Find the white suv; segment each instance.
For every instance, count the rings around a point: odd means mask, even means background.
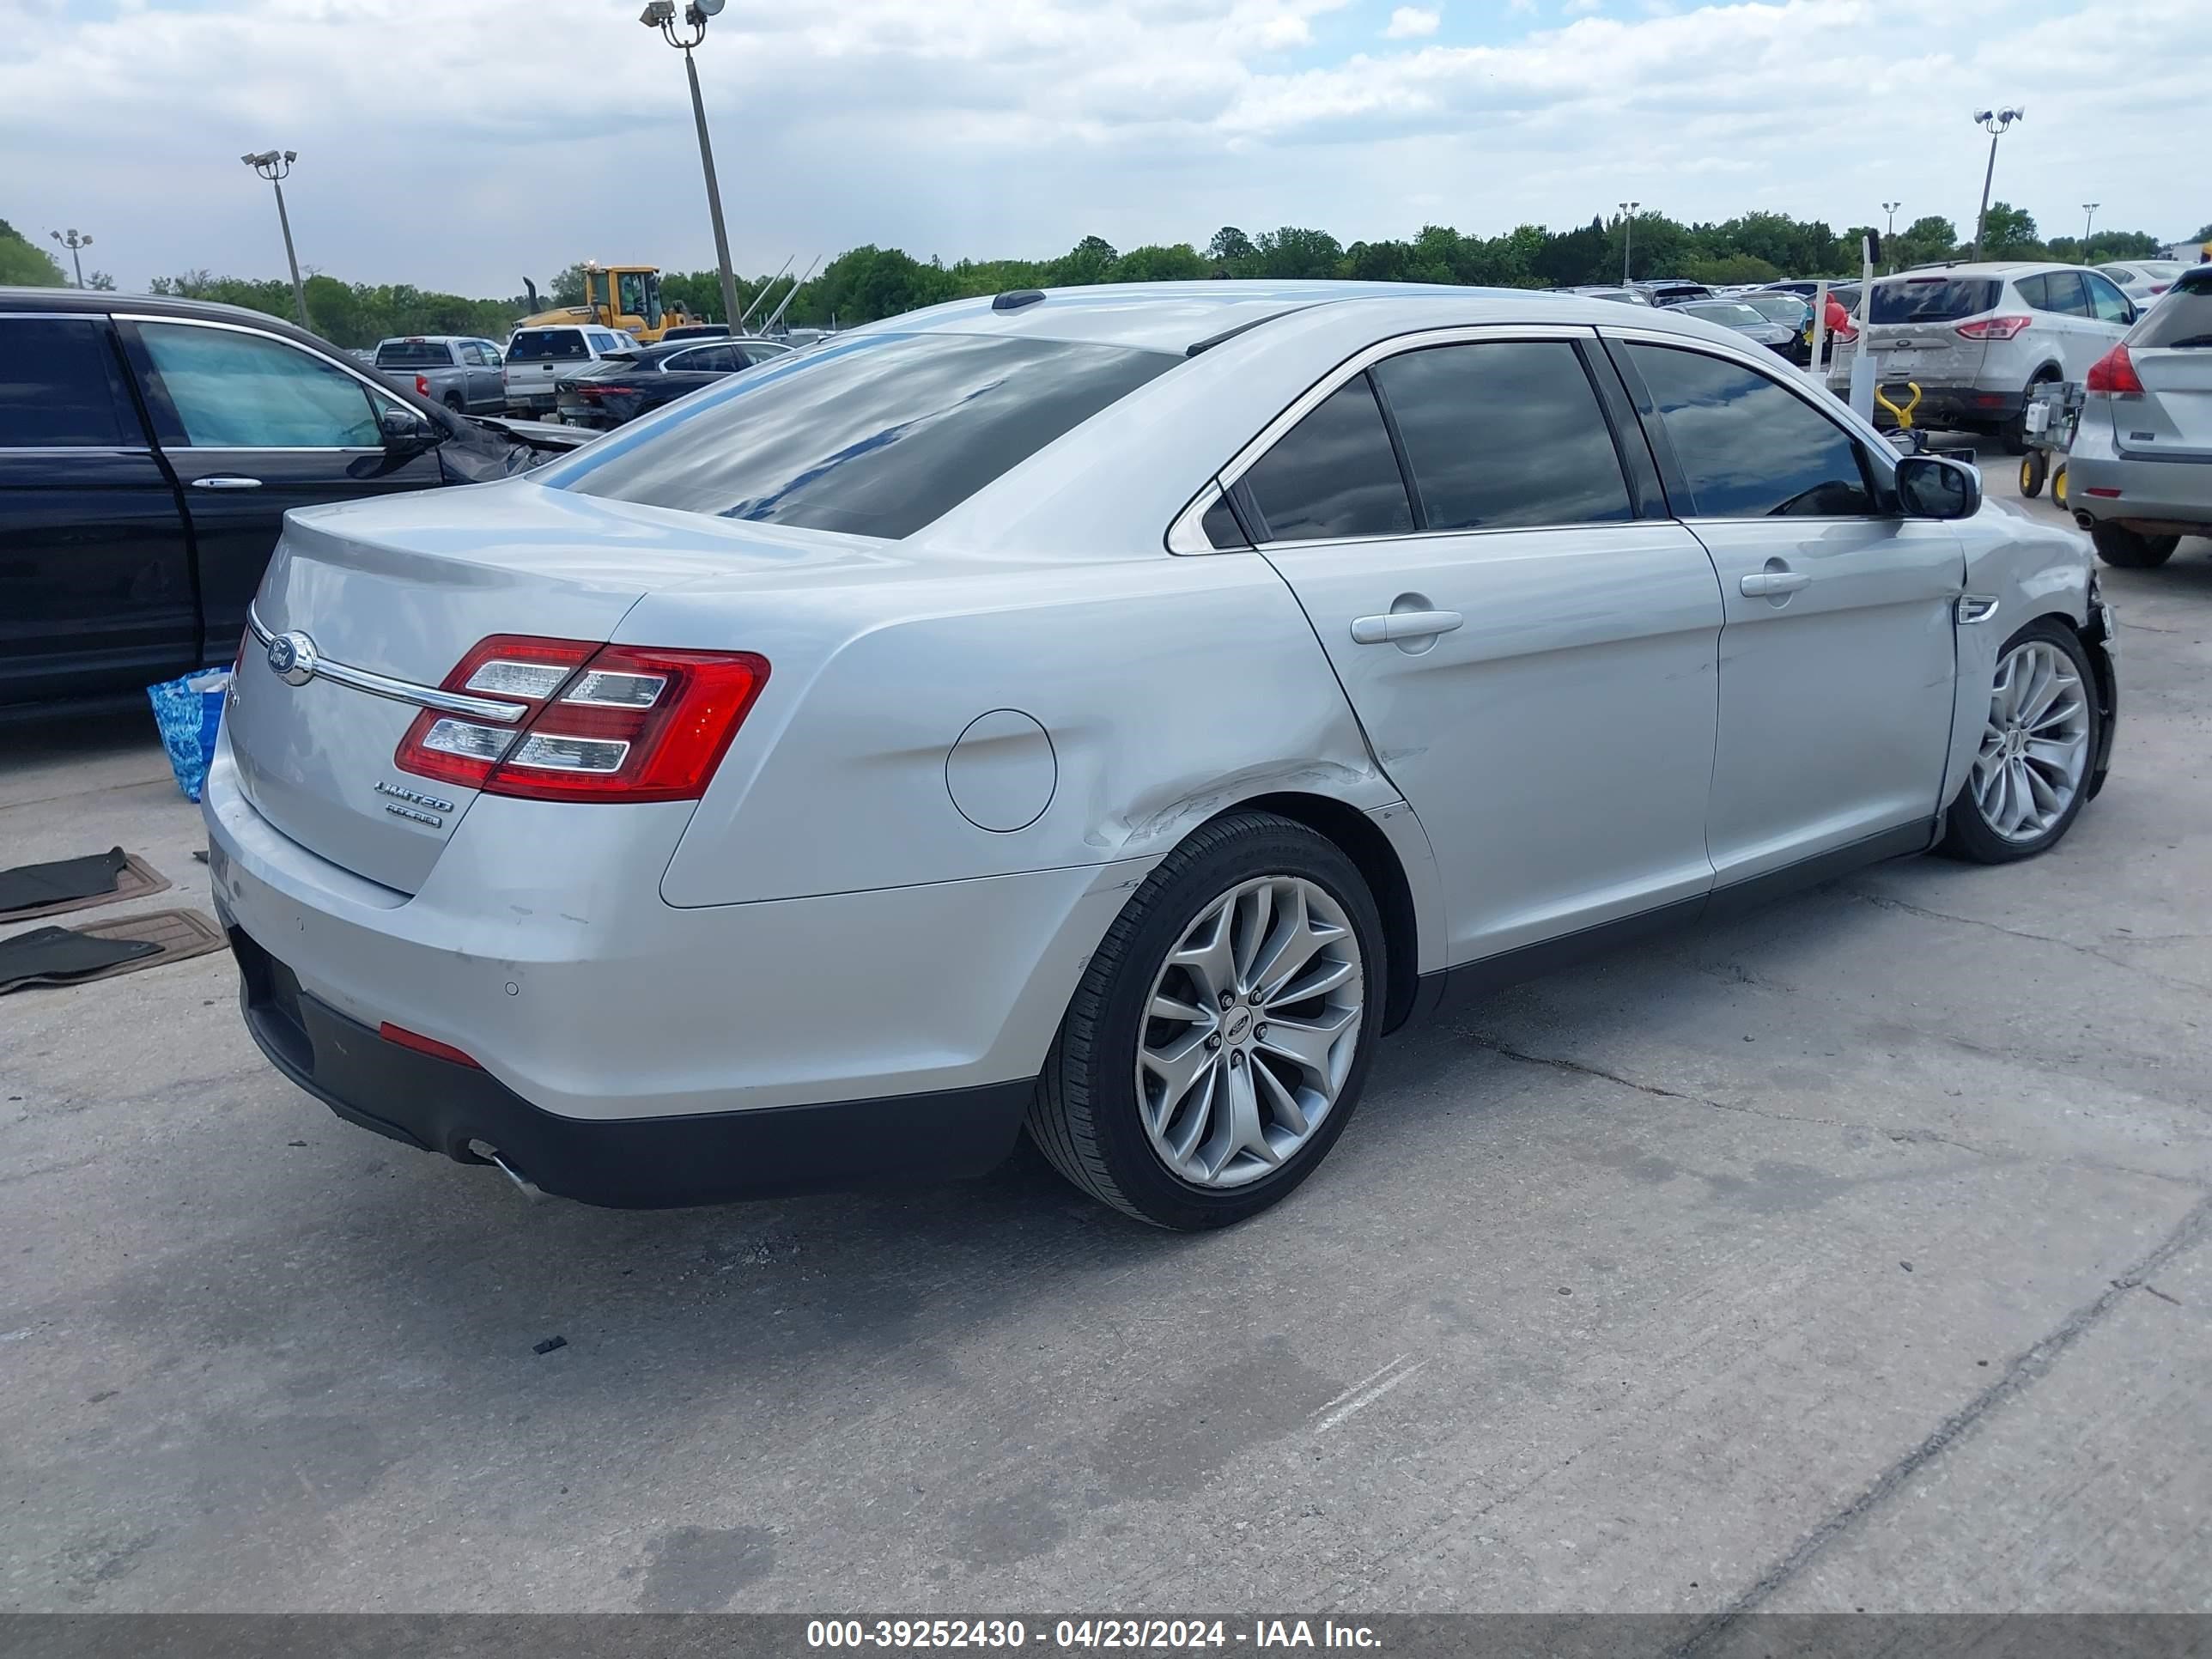
[[[2044,382],[2084,380],[2089,368],[2124,336],[2137,315],[2136,307],[2105,275],[2086,267],[2046,263],[1995,262],[1923,268],[1875,282],[1868,300],[1868,343],[1877,355],[1885,396],[1907,407],[1916,385],[1921,395],[1912,414],[1914,426],[1962,429],[1999,436],[2010,453],[2024,449],[2021,416],[2033,388]],[[1845,344],[1832,361],[1827,384],[1839,393],[1848,386],[1853,346]]]

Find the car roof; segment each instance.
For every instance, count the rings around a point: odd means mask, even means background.
[[[2001,277],[2046,271],[2094,269],[2069,262],[2055,261],[2013,260],[1949,263],[1940,263],[1909,268],[1906,271],[1897,273],[1897,278],[1936,274]],[[1896,280],[1884,276],[1877,281]]]
[[[1293,312],[1320,307],[1389,303],[1438,311],[1437,326],[1498,322],[1621,323],[1623,308],[1615,301],[1572,295],[1565,291],[1327,280],[1291,282],[1203,281],[1103,285],[1042,290],[1042,298],[1000,310],[990,295],[955,301],[841,332],[839,341],[869,333],[958,332],[1108,344],[1181,353]]]

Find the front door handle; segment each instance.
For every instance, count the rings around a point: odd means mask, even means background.
[[[1413,610],[1354,618],[1351,625],[1352,640],[1359,644],[1375,644],[1429,638],[1455,630],[1464,624],[1460,612],[1443,610]]]
[[[1746,574],[1741,578],[1740,591],[1744,597],[1780,597],[1796,592],[1809,586],[1814,579],[1808,573],[1781,570]]]
[[[191,479],[191,488],[215,490],[240,490],[262,488],[262,481],[257,478],[234,475],[217,475]]]

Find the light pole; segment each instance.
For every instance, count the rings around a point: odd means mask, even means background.
[[[80,249],[93,245],[94,238],[88,234],[82,234],[72,227],[65,233],[50,231],[50,237],[70,251],[75,266],[77,289],[82,289],[85,286],[81,258]]]
[[[1894,237],[1894,213],[1902,205],[1901,202],[1886,202],[1881,204],[1886,215],[1886,239]]]
[[[1984,110],[1975,113],[1974,118],[1992,137],[1974,241],[1972,258],[1978,263],[1982,256],[1986,217],[1990,199],[1998,140],[2015,121],[2024,117],[2024,109],[2008,107],[1999,111]]]
[[[1631,252],[1632,245],[1632,217],[1641,203],[1628,200],[1619,204],[1623,217],[1624,236],[1622,283],[1625,287],[1630,283]]]
[[[690,33],[687,35],[678,33],[675,0],[649,0],[639,20],[647,27],[658,29],[668,44],[683,51],[695,116],[707,194],[717,250],[720,286],[725,305],[725,319],[734,332],[738,318],[736,288],[700,83],[692,54],[693,49],[703,41],[709,19],[721,11],[726,0],[690,0],[683,11],[683,24]]]
[[[271,150],[243,155],[241,161],[273,185],[295,295],[299,324],[304,330],[311,327],[281,185],[282,179],[288,176],[296,158],[296,152]]]
[[[2100,203],[2086,203],[2082,204],[2085,213],[2085,227],[2081,258],[2084,264],[2088,263],[2090,249],[2090,235],[2094,213],[2101,204]]]

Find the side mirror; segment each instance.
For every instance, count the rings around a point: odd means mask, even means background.
[[[1896,466],[1896,483],[1905,514],[1912,518],[1948,520],[1972,517],[1982,505],[1982,486],[1978,471],[1946,456],[1917,453],[1902,458]]]
[[[401,457],[416,455],[441,442],[445,435],[430,420],[415,410],[403,406],[389,406],[382,410],[378,422],[386,453]]]

